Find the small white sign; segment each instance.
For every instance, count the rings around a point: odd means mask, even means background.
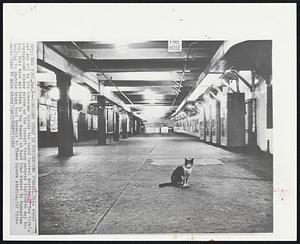
[[[182,41],[176,40],[169,40],[168,43],[168,52],[182,52]]]

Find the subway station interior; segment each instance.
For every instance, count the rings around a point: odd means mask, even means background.
[[[39,234],[86,234],[183,233],[240,233],[273,232],[273,156],[272,45],[272,40],[244,40],[240,41],[222,40],[182,40],[179,51],[172,50],[179,43],[159,40],[127,43],[117,42],[77,41],[41,42],[37,43],[37,69],[39,196]],[[159,188],[158,184],[169,181],[174,168],[184,163],[185,158],[194,158],[194,163],[187,190],[174,187]]]

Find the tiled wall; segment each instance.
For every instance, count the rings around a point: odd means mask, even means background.
[[[257,85],[255,92],[256,106],[256,117],[255,122],[256,120],[257,142],[257,146],[263,151],[273,153],[273,140],[272,136],[273,128],[267,129],[267,85],[265,81],[260,81]],[[185,118],[180,121],[181,123],[176,122],[175,124],[174,131],[187,132],[187,134],[191,134],[194,130],[188,126],[189,122],[196,120],[200,116],[196,115],[196,116]],[[251,92],[247,86],[242,82],[240,80],[239,84],[239,88],[241,93],[245,93],[245,101],[252,98]],[[251,83],[251,75],[252,75],[250,71],[241,71],[240,73],[245,79]],[[247,121],[246,114],[245,115],[245,128],[246,144],[247,142],[246,125]],[[234,81],[231,85],[233,89],[236,89],[235,83]],[[222,114],[221,117],[222,120]]]
[[[262,82],[257,88],[255,92],[256,100],[256,108],[257,113],[256,117],[257,133],[257,144],[262,151],[267,151],[268,147],[268,140],[269,142],[269,149],[272,154],[273,150],[272,145],[273,147],[272,138],[272,133],[273,129],[267,129],[267,120],[266,122],[267,116],[267,86],[265,82]]]

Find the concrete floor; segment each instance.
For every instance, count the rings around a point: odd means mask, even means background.
[[[171,136],[146,136],[132,137],[104,146],[97,146],[95,141],[84,142],[74,147],[74,156],[64,160],[57,158],[57,148],[39,148],[39,234],[69,234],[152,233],[240,233],[273,232],[273,192],[272,159],[262,155],[232,152],[200,142],[197,138],[178,135]],[[183,189],[169,187],[159,188],[158,183],[168,182],[174,167],[183,163],[184,157],[195,157],[195,163],[190,181],[191,188]]]

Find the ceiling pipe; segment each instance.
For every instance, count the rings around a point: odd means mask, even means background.
[[[248,88],[252,91],[253,88],[251,84],[243,77],[235,70],[230,70],[227,72],[231,72],[235,74]]]
[[[211,91],[210,90],[210,95],[217,100],[220,101],[220,99]]]
[[[181,84],[176,81],[171,80],[171,82],[175,84],[176,85],[181,88],[183,86]]]
[[[119,89],[112,81],[112,80],[105,75],[101,70],[90,58],[76,43],[72,41],[71,43],[75,46],[78,51],[90,62],[92,66],[94,66],[95,69],[96,67],[97,72],[104,76],[106,80],[110,82],[116,89],[121,94],[122,94],[124,98],[126,98],[127,101],[132,105],[134,105],[132,101],[121,91]]]
[[[179,85],[180,83],[180,87],[179,90],[181,89],[183,80],[185,73],[187,65],[187,61],[189,57],[192,46],[193,46],[199,42],[194,42],[190,44],[189,47],[188,53],[186,58],[185,61],[185,62],[181,78]],[[175,97],[173,102],[171,106],[173,107],[179,94],[179,92]]]
[[[245,78],[241,76],[237,70],[232,69],[233,67],[233,66],[228,70],[226,70],[222,76],[221,77],[221,78],[225,78],[232,79],[238,81],[240,79],[250,90],[251,92],[253,88],[252,86]]]
[[[177,95],[178,93],[179,95],[180,89],[176,87],[172,87]]]
[[[234,93],[238,92],[234,90],[225,80],[226,78],[227,80],[230,79],[225,76],[227,75],[231,76],[233,75],[232,79],[236,80],[240,79],[249,87],[251,91],[252,90],[252,86],[235,70],[232,70],[233,67],[231,67],[228,71],[224,72],[219,78],[224,86],[225,86]],[[215,85],[210,85],[212,86],[207,86],[209,87],[204,93],[204,94],[208,93],[214,98],[217,100],[220,100],[214,93],[209,90],[212,88],[213,88],[217,90],[219,92],[223,93],[223,92],[220,88]]]
[[[216,89],[217,91],[223,94],[223,92],[220,88],[213,84],[212,83],[212,88]]]
[[[223,84],[234,93],[236,93],[236,91],[231,87],[230,86],[227,82],[223,80],[224,79],[220,77],[219,79],[221,80],[222,84]]]

